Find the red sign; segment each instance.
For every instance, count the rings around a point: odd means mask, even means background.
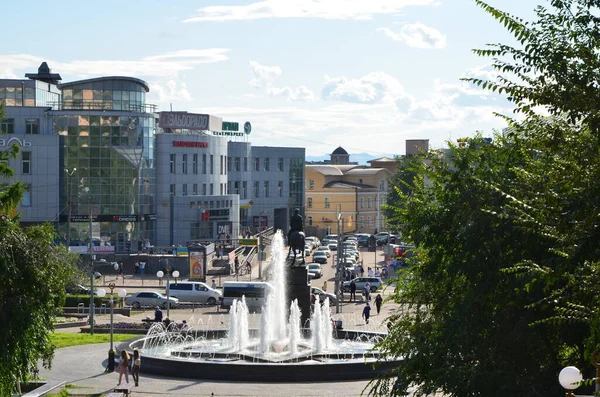
[[[178,141],[173,141],[173,147],[180,147],[201,148],[207,148],[208,146],[208,142],[198,142]]]
[[[201,221],[209,221],[210,217],[210,211],[208,210],[202,210],[201,215]]]
[[[253,216],[253,227],[260,227],[267,228],[268,226],[268,216]]]

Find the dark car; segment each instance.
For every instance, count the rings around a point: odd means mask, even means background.
[[[317,251],[313,254],[312,261],[321,264],[326,264],[328,260],[327,255],[325,251]]]

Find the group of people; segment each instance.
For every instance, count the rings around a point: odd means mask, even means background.
[[[129,373],[130,371],[136,387],[139,386],[139,375],[141,364],[141,359],[139,351],[136,349],[133,350],[133,359],[126,350],[121,351],[119,364],[118,365],[118,369],[119,377],[117,386],[121,386],[123,374],[125,378],[126,383],[129,383]]]
[[[365,324],[369,324],[369,320],[371,311],[371,307],[369,301],[368,301],[363,309],[362,316],[365,320]],[[378,316],[380,312],[383,301],[381,294],[378,294],[375,299],[375,304]]]

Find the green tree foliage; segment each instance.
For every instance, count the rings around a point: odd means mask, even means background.
[[[548,8],[537,7],[537,20],[528,23],[479,1],[475,2],[505,26],[523,46],[519,48],[496,43],[477,54],[492,57],[499,76],[496,81],[469,80],[477,85],[506,94],[525,118],[519,121],[506,118],[512,128],[502,136],[496,136],[491,146],[476,137],[465,148],[452,147],[448,157],[433,152],[419,168],[414,189],[408,191],[396,190],[399,204],[393,208],[393,224],[418,247],[419,255],[400,277],[395,300],[404,304],[402,313],[390,319],[390,337],[379,346],[389,356],[404,357],[406,362],[394,371],[402,388],[412,383],[418,386],[418,396],[441,390],[451,396],[559,396],[565,393],[557,383],[557,374],[564,365],[576,365],[591,377],[590,353],[600,350],[599,276],[600,198],[599,92],[599,15],[600,1],[553,0]],[[379,380],[372,384],[371,394],[394,393],[391,381]],[[540,107],[550,112],[550,118],[538,115]]]
[[[388,193],[386,204],[383,208],[386,218],[392,218],[394,215],[394,208],[402,205],[401,195],[406,195],[411,192],[418,174],[418,170],[422,161],[422,157],[420,156],[405,156],[397,159],[397,171],[390,183],[391,190]]]
[[[65,247],[56,247],[52,245],[56,235],[51,224],[32,226],[24,230],[19,226],[16,209],[22,198],[23,186],[19,181],[10,185],[5,183],[0,186],[0,273],[2,277],[0,288],[0,395],[7,396],[12,395],[20,380],[24,380],[36,368],[40,360],[48,367],[53,356],[54,347],[50,340],[50,335],[53,330],[53,319],[58,307],[62,307],[64,301],[66,280],[73,274],[77,257],[67,251]],[[13,175],[13,171],[0,161],[0,179],[5,180]],[[4,159],[19,152],[17,146],[1,154]],[[4,117],[0,107],[0,120]]]
[[[7,161],[8,159],[17,155],[19,150],[18,146],[14,145],[7,150],[0,150],[0,214],[9,215],[14,214],[14,210],[18,205],[22,197],[25,187],[23,183],[19,181],[12,184],[8,184],[2,181],[9,178],[10,178],[14,175],[14,171],[9,167]],[[4,103],[0,100],[0,120],[4,120]],[[0,130],[0,134],[4,134],[4,132]]]

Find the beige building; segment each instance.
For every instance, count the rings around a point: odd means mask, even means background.
[[[343,231],[357,233],[372,233],[376,230],[380,231],[384,229],[384,216],[380,206],[386,202],[389,181],[393,176],[389,162],[387,167],[368,167],[349,162],[349,155],[343,148],[339,147],[331,155],[331,160],[325,164],[306,164],[305,205],[305,227],[309,235],[314,234],[320,236],[330,233],[337,233],[337,218],[340,213],[343,220]]]

